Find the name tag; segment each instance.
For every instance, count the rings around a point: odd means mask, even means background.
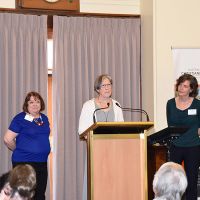
[[[195,109],[188,109],[188,115],[197,115],[197,110]]]
[[[24,118],[26,120],[32,122],[34,118],[34,117],[28,114],[26,114]]]

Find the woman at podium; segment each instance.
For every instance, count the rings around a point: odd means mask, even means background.
[[[94,84],[94,89],[97,94],[97,97],[89,100],[84,103],[81,113],[79,121],[79,135],[83,132],[88,128],[94,123],[98,121],[102,122],[119,121],[124,121],[122,110],[118,105],[120,104],[115,100],[111,98],[112,92],[112,80],[110,76],[106,74],[104,74],[97,77]]]
[[[78,128],[79,134],[80,134],[90,127],[93,123],[98,122],[122,121],[124,121],[122,110],[119,106],[119,103],[115,100],[111,98],[112,92],[112,80],[110,76],[106,74],[102,74],[96,78],[94,85],[94,89],[98,96],[85,102],[83,105],[79,121],[79,130]],[[84,180],[83,187],[83,191],[82,200],[87,200],[87,162],[85,162]]]
[[[188,186],[186,192],[186,200],[197,200],[197,190],[198,174],[200,163],[200,137],[199,139],[200,131],[200,101],[196,97],[198,93],[198,84],[197,79],[193,76],[189,74],[184,74],[178,78],[176,83],[176,87],[177,97],[168,100],[166,109],[167,113],[167,121],[169,126],[188,127],[187,131],[181,135],[178,139],[172,141],[170,148],[170,161],[177,162],[175,163],[182,164],[184,161],[184,166],[186,173],[188,182]]]

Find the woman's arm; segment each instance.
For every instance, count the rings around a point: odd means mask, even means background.
[[[17,136],[17,133],[14,132],[8,129],[4,136],[4,142],[5,144],[8,148],[9,149],[12,151],[16,148],[16,140],[15,140]]]
[[[170,106],[169,100],[166,105],[166,113],[167,123],[169,127],[171,125],[171,121],[170,118],[171,120]]]
[[[91,100],[90,100],[84,103],[82,108],[79,120],[79,126],[78,131],[80,135],[83,132],[93,124],[93,114],[95,110],[95,108],[94,99],[93,99]]]

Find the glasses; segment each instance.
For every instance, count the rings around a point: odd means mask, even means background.
[[[111,84],[104,84],[100,86],[102,87],[100,88],[111,88]]]

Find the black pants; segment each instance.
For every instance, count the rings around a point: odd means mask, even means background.
[[[13,168],[18,165],[21,164],[28,164],[32,166],[35,170],[36,174],[36,185],[35,194],[33,199],[36,200],[45,200],[45,193],[47,184],[48,172],[47,166],[47,162],[17,162],[13,162]]]
[[[188,184],[188,186],[186,190],[186,200],[197,200],[197,190],[198,174],[200,163],[200,146],[192,147],[179,147],[172,145],[170,148],[170,161],[177,162],[175,163],[181,164],[183,160],[184,162],[184,166],[187,178]]]

